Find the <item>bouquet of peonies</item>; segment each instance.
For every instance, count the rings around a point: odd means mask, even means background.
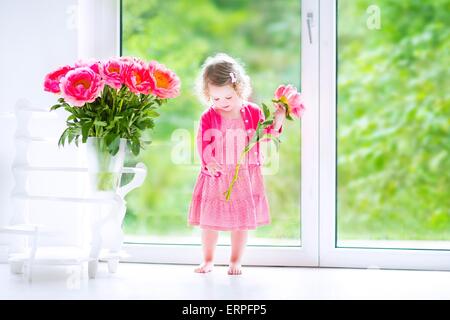
[[[118,152],[120,139],[126,139],[129,147],[134,155],[138,155],[144,144],[151,143],[142,139],[143,130],[154,128],[154,119],[160,115],[156,110],[170,98],[174,98],[179,95],[180,81],[175,73],[156,61],[145,62],[135,57],[116,57],[103,61],[77,61],[74,66],[64,66],[46,75],[44,83],[44,90],[61,96],[51,110],[63,108],[70,113],[66,121],[67,127],[62,134],[57,145],[64,145],[66,139],[70,144],[73,140],[78,147],[79,137],[85,143],[88,137],[101,138],[110,154],[114,155]]]
[[[255,145],[261,141],[274,141],[278,151],[280,142],[278,130],[274,125],[281,126],[282,121],[286,118],[292,120],[301,118],[304,112],[305,108],[302,102],[301,96],[297,89],[291,85],[280,85],[275,92],[272,101],[275,107],[275,112],[272,112],[266,104],[262,103],[265,120],[259,122],[252,138],[241,153],[240,158],[236,166],[233,178],[228,188],[224,193],[227,201],[230,199],[231,194],[234,183],[237,182],[240,165],[245,158],[245,156]]]

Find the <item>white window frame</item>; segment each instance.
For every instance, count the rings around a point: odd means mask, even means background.
[[[337,247],[336,220],[336,133],[336,110],[337,102],[336,98],[337,88],[336,78],[337,36],[337,0],[320,0],[320,142],[320,227],[319,231],[320,239],[320,267],[380,268],[385,269],[446,270],[450,270],[450,250],[408,248],[404,249],[378,248],[361,248]]]

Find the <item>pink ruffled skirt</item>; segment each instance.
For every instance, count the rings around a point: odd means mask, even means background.
[[[188,225],[199,226],[202,228],[226,231],[255,229],[256,227],[270,223],[269,205],[265,193],[264,184],[260,166],[251,164],[252,165],[244,165],[240,167],[238,178],[233,187],[230,199],[226,201],[224,193],[231,182],[235,172],[235,165],[230,165],[224,166],[223,173],[218,177],[209,176],[200,172],[195,185],[189,210]]]

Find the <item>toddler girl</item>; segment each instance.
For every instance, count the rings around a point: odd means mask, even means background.
[[[220,53],[213,57],[209,57],[203,65],[197,81],[197,90],[199,97],[207,107],[201,116],[197,139],[197,146],[202,164],[194,189],[189,211],[188,224],[201,227],[202,231],[203,263],[196,268],[194,272],[205,273],[212,271],[215,247],[218,239],[218,231],[231,231],[231,253],[228,274],[233,275],[241,274],[241,260],[247,241],[247,230],[270,223],[269,205],[266,197],[261,169],[261,157],[259,144],[255,145],[241,163],[238,179],[235,183],[229,200],[227,202],[224,194],[231,182],[242,150],[252,137],[259,121],[264,121],[263,111],[254,103],[247,101],[251,93],[250,80],[242,65],[226,54]],[[281,133],[284,119],[284,112],[281,107],[276,110],[276,116],[271,132]]]

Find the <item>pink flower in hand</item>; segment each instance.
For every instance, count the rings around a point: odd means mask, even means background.
[[[124,76],[125,72],[126,64],[122,59],[112,58],[107,61],[101,65],[100,73],[106,84],[115,89],[120,89],[124,81]]]
[[[143,94],[149,94],[155,86],[155,81],[150,74],[149,67],[145,62],[135,59],[127,59],[128,65],[125,70],[124,77],[124,81],[126,85],[130,90],[132,92],[136,94],[142,93]]]
[[[61,78],[65,76],[67,72],[73,69],[71,66],[63,66],[45,76],[44,85],[44,91],[55,93],[59,93],[60,92],[60,88],[59,86]]]
[[[280,85],[277,89],[275,93],[275,100],[279,100],[287,105],[288,110],[287,111],[287,116],[293,115],[300,119],[304,112],[304,106],[301,100],[301,96],[297,89],[291,85]]]
[[[264,115],[261,113],[257,128],[256,130],[263,134],[254,135],[241,153],[241,158],[253,148],[253,146],[262,141],[264,142],[272,140],[276,143],[277,149],[280,142],[279,136],[282,131],[282,126],[285,119],[293,120],[291,114],[298,118],[302,116],[304,109],[300,95],[296,88],[291,85],[280,85],[275,92],[272,101],[277,109],[272,113],[268,107],[263,103],[263,107]],[[238,177],[239,165],[236,165],[235,173],[227,190],[224,192],[225,198],[228,202],[234,185]]]
[[[178,76],[172,71],[156,61],[151,61],[149,64],[150,74],[154,80],[155,85],[152,89],[152,93],[158,97],[163,99],[168,98],[174,98],[178,96],[180,91],[180,80]]]
[[[61,96],[69,103],[78,107],[82,106],[86,103],[95,101],[95,100],[101,92],[104,86],[104,82],[101,78],[99,74],[95,73],[90,67],[79,67],[68,72],[61,80],[60,84]]]

